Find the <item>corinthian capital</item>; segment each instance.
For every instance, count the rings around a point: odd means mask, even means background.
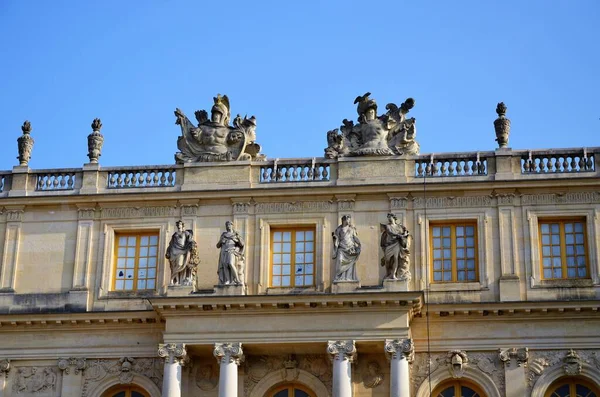
[[[353,362],[356,356],[356,349],[354,340],[341,340],[337,341],[328,341],[327,352],[329,354],[332,361],[337,360],[341,361],[346,360]]]
[[[165,359],[165,364],[171,364],[178,363],[182,366],[187,357],[187,352],[184,344],[168,343],[170,344],[159,344],[158,355]]]
[[[412,339],[389,339],[385,341],[385,347],[384,347],[388,360],[405,358],[410,362],[412,362],[414,358],[414,344]]]
[[[244,361],[244,357],[242,347],[242,343],[215,343],[215,345],[213,353],[215,357],[220,364],[233,363],[240,365]]]

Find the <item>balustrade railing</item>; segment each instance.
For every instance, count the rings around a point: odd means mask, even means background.
[[[326,162],[317,162],[314,158],[311,160],[275,160],[270,164],[261,165],[260,178],[260,183],[313,182],[311,181],[324,182],[329,182],[331,175],[330,164]]]
[[[166,187],[171,187],[175,186],[176,174],[176,167],[162,167],[160,168],[144,168],[132,169],[110,170],[108,174],[107,188],[111,189],[132,188]]]
[[[593,153],[587,153],[586,149],[579,149],[575,150],[553,151],[529,151],[527,155],[523,155],[521,159],[521,174],[567,173],[574,173],[591,172],[595,171],[595,159]]]
[[[479,153],[467,153],[465,154],[459,154],[451,155],[445,154],[437,156],[432,155],[422,156],[415,160],[415,177],[438,177],[483,176],[488,175],[487,158]]]
[[[55,172],[42,172],[38,171],[36,174],[36,191],[48,191],[71,190],[75,189],[77,171],[66,171],[62,172],[58,170]]]

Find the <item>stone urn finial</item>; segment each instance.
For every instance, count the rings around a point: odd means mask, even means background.
[[[91,164],[97,164],[100,157],[104,139],[102,134],[100,132],[102,125],[100,118],[95,118],[91,125],[93,132],[88,135],[88,155]]]
[[[496,141],[498,142],[499,148],[505,148],[508,144],[510,131],[510,127],[511,123],[509,119],[505,117],[507,109],[506,105],[502,102],[497,104],[496,113],[498,114],[498,118],[494,122],[495,131],[496,135]]]
[[[25,121],[21,127],[22,131],[22,135],[17,139],[18,145],[19,156],[17,158],[20,162],[19,166],[28,166],[28,163],[31,157],[31,152],[34,144],[34,140],[31,136],[30,133],[32,129],[30,121]]]

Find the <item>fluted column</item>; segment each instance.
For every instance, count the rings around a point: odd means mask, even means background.
[[[213,353],[220,365],[219,386],[218,397],[238,397],[238,366],[244,361],[244,357],[241,343],[215,343],[215,345]]]
[[[339,341],[329,341],[328,344],[327,351],[333,363],[333,397],[352,397],[351,363],[353,362],[356,356],[356,351],[355,342],[352,340],[341,340]]]
[[[410,397],[410,386],[409,363],[414,359],[414,345],[411,339],[396,339],[392,340],[386,340],[385,345],[385,352],[391,366],[390,371],[390,397]]]
[[[182,366],[187,356],[186,348],[184,344],[178,344],[171,343],[167,344],[159,344],[158,355],[165,359],[162,392],[162,397],[181,397]]]

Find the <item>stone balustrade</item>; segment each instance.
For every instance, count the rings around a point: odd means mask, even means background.
[[[519,150],[501,149],[483,152],[449,153],[399,157],[354,157],[338,159],[311,158],[281,159],[257,162],[242,161],[217,163],[200,163],[180,165],[123,167],[101,167],[97,165],[87,165],[80,169],[66,169],[32,170],[26,167],[18,166],[11,171],[0,171],[0,195],[14,197],[30,195],[93,194],[113,194],[127,192],[151,191],[204,190],[274,188],[285,185],[298,186],[327,186],[370,185],[384,183],[421,183],[424,178],[430,178],[437,183],[451,183],[465,181],[534,180],[549,178],[578,178],[599,177],[597,159],[600,148],[590,148],[546,150]]]
[[[118,189],[160,187],[171,187],[175,186],[176,174],[176,166],[161,166],[149,168],[148,167],[134,168],[112,168],[108,171],[107,186],[108,189]]]
[[[320,159],[317,161],[314,157],[312,160],[302,159],[297,160],[293,159],[281,160],[277,159],[266,162],[261,168],[260,179],[260,183],[271,183],[316,182],[330,181],[331,175],[330,166],[331,160]]]
[[[589,152],[585,149],[566,149],[560,150],[528,151],[527,155],[522,157],[521,162],[521,170],[522,174],[539,173],[586,173],[595,171],[595,157],[593,152]]]
[[[65,170],[41,170],[35,172],[35,178],[36,182],[35,189],[37,191],[46,191],[69,190],[74,190],[76,185],[76,180],[81,177],[81,171]]]

